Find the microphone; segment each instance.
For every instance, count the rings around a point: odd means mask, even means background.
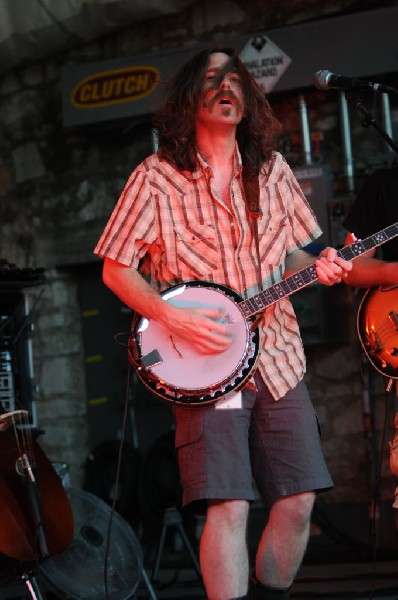
[[[313,80],[314,86],[321,90],[327,90],[332,88],[344,90],[365,90],[377,92],[391,93],[389,92],[397,93],[397,90],[393,87],[382,84],[369,82],[364,80],[351,78],[346,77],[334,74],[327,70],[320,70],[315,73]]]

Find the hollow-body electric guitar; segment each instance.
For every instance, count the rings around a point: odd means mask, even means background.
[[[389,379],[398,379],[398,286],[389,287],[385,286],[371,288],[366,291],[359,306],[357,316],[357,328],[360,341],[364,351],[374,368]]]
[[[242,388],[256,367],[259,355],[259,329],[253,326],[253,317],[284,297],[288,296],[317,280],[316,267],[311,265],[252,297],[245,300],[228,287],[207,282],[189,281],[168,289],[162,293],[163,299],[179,307],[207,307],[211,306],[222,309],[221,323],[229,327],[232,343],[228,349],[216,355],[204,356],[194,350],[189,343],[176,336],[157,322],[143,317],[134,319],[128,353],[130,363],[134,366],[138,376],[149,389],[162,399],[177,405],[197,407],[214,404],[219,398]],[[345,260],[351,260],[384,243],[398,235],[398,222],[364,239],[338,250],[337,254]]]

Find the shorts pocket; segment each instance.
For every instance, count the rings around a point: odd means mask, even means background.
[[[176,417],[176,423],[175,444],[179,463],[181,484],[185,489],[191,486],[202,484],[205,480],[206,468],[205,445],[203,431],[203,415],[196,414],[186,418]]]

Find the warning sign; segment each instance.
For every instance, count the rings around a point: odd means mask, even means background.
[[[245,64],[249,71],[266,93],[270,92],[279,80],[288,67],[292,60],[277,46],[270,39],[263,35],[251,38],[240,53],[240,58]]]

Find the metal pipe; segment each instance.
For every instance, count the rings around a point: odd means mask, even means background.
[[[341,129],[342,141],[344,156],[344,170],[346,178],[347,188],[348,192],[353,192],[355,188],[354,183],[354,172],[352,152],[350,124],[348,106],[347,100],[343,91],[340,91],[339,96],[339,100],[341,124]]]
[[[158,141],[157,134],[155,128],[152,127],[151,130],[151,137],[152,151],[153,153],[157,152],[158,148]]]
[[[309,124],[307,108],[306,102],[303,94],[299,94],[299,109],[301,129],[303,152],[304,164],[308,165],[312,164],[311,146]]]
[[[383,127],[389,137],[392,138],[393,136],[392,117],[391,119],[390,102],[389,96],[386,92],[381,94],[382,110],[382,119]],[[392,152],[393,150],[387,142],[387,151]]]

